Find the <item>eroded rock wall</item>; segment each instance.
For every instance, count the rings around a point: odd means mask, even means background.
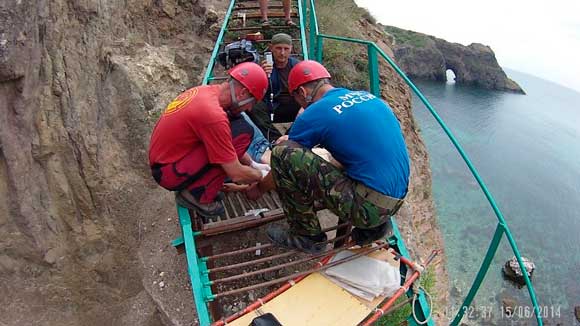
[[[157,113],[169,100],[185,88],[199,82],[216,34],[208,32],[217,15],[207,15],[206,4],[200,1],[146,0],[115,1],[97,0],[41,0],[37,1],[1,1],[0,6],[0,290],[0,320],[2,324],[93,325],[110,324],[132,305],[122,305],[132,299],[145,305],[142,312],[134,315],[146,324],[148,318],[154,324],[159,322],[150,298],[145,296],[141,278],[142,270],[136,254],[141,235],[140,210],[157,189],[150,180],[146,152],[149,135]]]

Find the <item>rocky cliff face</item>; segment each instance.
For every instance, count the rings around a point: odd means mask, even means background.
[[[415,78],[442,81],[446,81],[446,72],[449,68],[456,76],[455,80],[457,84],[477,86],[488,89],[524,93],[520,86],[508,77],[499,65],[491,48],[476,42],[467,46],[456,43],[451,43],[435,37],[411,31],[403,30],[395,27],[388,26],[384,28],[395,38],[394,54],[398,64],[410,78]]]
[[[184,258],[170,248],[169,241],[179,234],[172,195],[158,187],[150,178],[146,153],[150,132],[160,110],[183,89],[199,83],[216,35],[216,20],[221,17],[227,1],[173,0],[51,0],[27,1],[0,1],[0,294],[0,325],[179,325],[196,323]],[[409,91],[390,69],[384,69],[382,75],[384,94],[401,119],[413,160],[413,178],[408,203],[402,212],[407,242],[418,244],[413,250],[423,257],[429,247],[440,246],[430,194],[430,176],[427,155],[411,115]],[[362,21],[357,33],[368,34],[380,42],[385,35]],[[222,11],[219,16],[208,10],[210,6]]]
[[[138,0],[121,1],[91,0],[18,1],[0,1],[0,293],[0,323],[12,325],[86,325],[121,324],[121,318],[138,318],[125,324],[145,324],[148,319],[158,324],[155,306],[145,293],[141,278],[143,272],[137,253],[143,231],[141,209],[148,206],[149,197],[164,195],[150,182],[146,151],[154,113],[185,87],[198,83],[215,36],[206,34],[217,15],[207,15],[206,5],[198,1],[162,0],[158,1]],[[130,315],[133,306],[144,307],[140,313]]]

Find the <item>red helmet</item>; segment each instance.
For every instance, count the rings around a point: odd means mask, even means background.
[[[245,62],[235,66],[228,71],[228,73],[231,77],[239,82],[246,88],[247,88],[254,98],[258,101],[262,100],[267,90],[268,86],[268,79],[264,70],[258,65],[252,62]]]
[[[293,67],[289,74],[288,81],[288,89],[291,94],[300,86],[306,83],[317,80],[325,78],[331,78],[331,76],[324,66],[319,63],[315,61],[310,60],[306,60],[299,63]]]

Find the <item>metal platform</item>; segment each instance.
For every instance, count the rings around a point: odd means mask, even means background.
[[[220,218],[204,221],[196,214],[192,214],[197,221],[195,226],[195,230],[206,236],[226,233],[251,228],[277,220],[283,219],[284,215],[279,197],[276,192],[272,192],[265,193],[258,201],[250,201],[241,192],[230,192],[225,194],[224,198],[221,202],[225,209],[225,214]]]

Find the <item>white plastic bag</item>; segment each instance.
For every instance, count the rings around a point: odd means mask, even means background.
[[[400,274],[398,269],[387,262],[364,256],[352,260],[338,265],[326,270],[325,274],[336,284],[353,294],[366,300],[371,301],[378,296],[386,295],[388,297],[394,294],[400,287]],[[334,256],[330,262],[336,261],[354,255],[354,253],[347,251],[343,251]]]

